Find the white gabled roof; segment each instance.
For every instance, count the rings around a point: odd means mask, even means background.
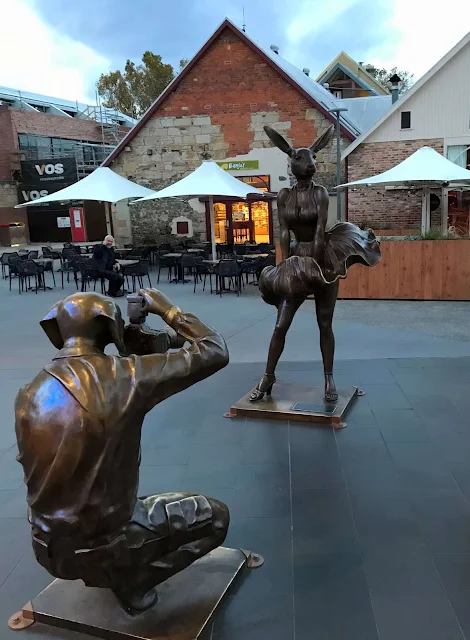
[[[152,192],[139,200],[133,202],[171,197],[190,196],[208,196],[206,195],[236,197],[245,199],[251,193],[258,194],[264,198],[265,194],[264,192],[241,181],[225,171],[214,161],[203,161],[199,167],[187,176],[167,187],[157,192]]]
[[[81,180],[56,192],[49,195],[20,204],[14,207],[19,208],[31,205],[35,206],[44,203],[66,201],[76,201],[89,200],[116,203],[123,199],[134,198],[142,198],[154,193],[152,190],[137,184],[119,175],[108,167],[98,167],[90,174]]]
[[[337,188],[353,186],[408,186],[428,184],[443,186],[449,183],[454,183],[470,184],[470,171],[457,165],[444,157],[431,147],[424,146],[400,163],[387,171],[371,177],[340,185]]]
[[[348,147],[342,154],[342,159],[344,159],[371,135],[375,131],[394,113],[399,109],[402,109],[405,103],[446,64],[470,42],[470,32],[465,36],[424,75],[399,99],[395,103],[390,110],[367,131],[361,135],[354,141]]]

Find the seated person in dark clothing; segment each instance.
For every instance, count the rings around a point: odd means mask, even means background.
[[[116,260],[113,246],[114,244],[114,238],[108,234],[101,245],[95,245],[93,249],[93,254],[91,268],[99,273],[101,277],[105,278],[109,281],[108,296],[115,297],[123,295],[123,293],[119,291],[124,283],[124,278],[119,272],[117,274],[115,264],[119,270],[119,266]]]

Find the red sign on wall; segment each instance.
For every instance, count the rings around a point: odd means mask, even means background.
[[[86,230],[85,225],[84,212],[82,207],[74,207],[69,209],[70,221],[71,224],[72,242],[86,242]]]

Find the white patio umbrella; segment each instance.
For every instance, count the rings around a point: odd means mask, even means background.
[[[384,186],[410,188],[423,188],[422,214],[422,231],[426,232],[430,226],[430,194],[431,188],[442,188],[443,194],[442,225],[443,232],[447,229],[447,191],[449,186],[470,188],[470,171],[455,164],[430,147],[422,147],[406,159],[391,169],[375,176],[340,185],[336,188],[343,188],[355,186]]]
[[[99,167],[83,179],[52,194],[33,200],[29,202],[16,205],[17,208],[28,206],[34,206],[38,204],[62,201],[90,200],[114,203],[124,199],[144,197],[154,193],[151,189],[141,186],[119,175],[107,167]]]
[[[212,256],[216,256],[216,246],[214,232],[214,210],[213,201],[214,197],[235,197],[243,200],[250,194],[257,194],[264,199],[264,192],[241,181],[228,174],[213,161],[204,161],[195,171],[172,185],[131,203],[141,202],[149,200],[170,197],[179,197],[184,196],[189,197],[208,196],[209,200],[211,235]]]

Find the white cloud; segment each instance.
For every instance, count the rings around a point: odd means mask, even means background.
[[[470,0],[448,0],[440,5],[431,3],[427,0],[391,0],[393,7],[393,14],[388,24],[390,31],[390,38],[380,46],[365,52],[365,60],[381,67],[389,68],[394,66],[414,73],[416,79],[422,76],[460,40],[466,35],[470,26]]]
[[[335,20],[342,14],[361,2],[361,0],[335,0],[335,3],[328,0],[315,0],[314,4],[312,0],[302,0],[300,6],[296,6],[295,14],[290,20],[285,16],[287,21],[286,28],[287,50],[281,54],[296,65],[302,65],[305,61],[305,39],[314,40],[316,35],[326,31],[332,34],[332,38],[334,38],[335,26]],[[338,45],[338,54],[345,45],[340,43]]]
[[[97,79],[101,73],[109,71],[109,61],[85,45],[61,34],[47,25],[35,14],[33,0],[9,0],[8,6],[3,7],[0,25],[0,85],[41,94],[94,104],[96,101],[90,86],[95,78]]]

